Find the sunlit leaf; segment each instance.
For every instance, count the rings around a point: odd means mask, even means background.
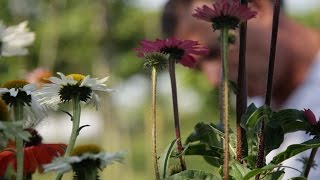
[[[159,161],[159,169],[161,178],[166,178],[168,175],[168,170],[170,158],[173,150],[177,141],[177,139],[174,140],[169,144],[161,155]]]

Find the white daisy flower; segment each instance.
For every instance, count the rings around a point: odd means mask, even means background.
[[[32,31],[31,33],[27,27],[28,23],[29,22],[25,21],[15,26],[6,27],[1,21],[0,24],[0,55],[9,57],[10,56],[19,56],[28,54],[28,50],[25,48],[30,45],[34,42],[35,36],[35,35]]]
[[[115,162],[123,163],[125,152],[117,152],[113,153],[107,152],[102,152],[99,146],[92,144],[84,145],[76,147],[72,152],[72,156],[63,158],[61,157],[56,158],[49,164],[44,165],[44,172],[55,171],[58,173],[64,173],[73,170],[76,175],[93,174],[89,172],[97,173],[99,168],[101,170],[107,166],[111,165]]]
[[[17,104],[18,103],[22,103],[24,108],[24,118],[25,116],[23,127],[26,128],[34,127],[36,125],[47,116],[47,114],[48,108],[44,106],[39,104],[37,97],[34,94],[37,89],[37,86],[33,84],[29,84],[27,81],[23,80],[12,80],[14,81],[9,81],[4,84],[2,89],[1,87],[0,90],[0,95],[9,108]]]
[[[109,77],[101,78],[103,79],[92,78],[88,75],[84,76],[80,74],[71,74],[66,76],[62,73],[58,72],[57,74],[61,77],[59,78],[55,77],[51,77],[48,79],[51,83],[44,84],[43,87],[36,92],[36,96],[39,97],[41,104],[45,104],[58,110],[58,104],[68,102],[77,96],[79,97],[80,101],[89,104],[93,104],[97,109],[99,105],[99,97],[96,93],[99,91],[106,92],[111,92],[112,90],[108,88],[106,84],[105,84]]]
[[[24,123],[20,121],[16,122],[8,122],[0,121],[0,147],[6,147],[6,144],[8,139],[15,140],[16,137],[19,137],[27,141],[28,141],[31,136],[28,132],[23,130],[22,126],[23,124]]]

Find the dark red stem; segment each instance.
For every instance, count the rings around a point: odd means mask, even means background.
[[[280,0],[274,0],[273,22],[272,27],[271,45],[270,48],[269,64],[268,68],[267,85],[265,101],[265,105],[270,106],[271,104],[272,91],[273,79],[274,69],[276,50],[277,40],[279,23],[280,9]],[[265,123],[263,119],[262,121],[261,130],[259,136],[259,140],[260,138],[258,153],[257,164],[256,164],[258,169],[259,168],[263,167],[265,159]],[[258,174],[255,179],[259,179],[260,174],[259,176]]]
[[[173,105],[174,119],[175,132],[177,141],[177,149],[179,154],[181,154],[183,150],[183,147],[181,141],[180,125],[179,120],[178,104],[177,95],[176,81],[175,70],[175,63],[176,63],[175,59],[171,59],[170,57],[169,64],[169,73],[171,82],[172,94]],[[186,166],[185,161],[184,161],[182,156],[179,157],[182,172],[183,171],[186,170]]]
[[[247,22],[242,22],[240,25],[240,39],[239,58],[238,75],[237,84],[236,105],[236,120],[237,142],[237,148],[236,157],[239,162],[242,162],[243,157],[247,155],[246,149],[247,143],[245,131],[240,125],[242,116],[245,112],[247,107],[247,90],[246,69],[246,49],[247,27]],[[241,4],[247,6],[248,4],[247,0],[241,0]]]

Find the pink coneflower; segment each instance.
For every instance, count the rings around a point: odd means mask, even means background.
[[[41,68],[36,68],[26,75],[26,80],[30,83],[38,85],[36,86],[41,86],[45,83],[50,83],[50,81],[48,79],[53,75],[51,71],[47,69],[43,68],[39,67]]]
[[[233,0],[231,3],[227,0],[220,0],[213,4],[213,8],[207,7],[209,6],[205,5],[204,4],[202,8],[198,7],[194,10],[197,12],[192,15],[192,16],[198,19],[213,23],[212,24],[212,26],[214,30],[220,29],[224,28],[233,29],[237,28],[239,23],[243,22],[255,17],[257,13],[256,11],[252,11],[251,9],[246,6],[242,5],[240,5],[239,0]]]
[[[179,40],[175,38],[171,37],[173,38],[168,38],[164,40],[158,39],[157,38],[155,42],[151,41],[144,40],[140,42],[140,48],[135,49],[138,53],[139,58],[140,57],[145,57],[146,54],[151,53],[158,52],[166,54],[169,54],[170,57],[183,65],[189,67],[194,67],[196,60],[193,55],[205,55],[208,53],[208,49],[200,46],[200,45],[197,41],[185,40]]]
[[[317,124],[318,124],[315,116],[313,112],[309,109],[304,109],[304,115],[310,124],[315,125],[313,126],[317,126]]]
[[[37,168],[41,172],[43,172],[43,165],[51,162],[53,158],[63,156],[65,152],[67,145],[63,144],[42,144],[42,138],[36,130],[30,128],[26,130],[32,135],[28,142],[24,142],[24,146],[23,150],[24,154],[24,161],[23,169],[24,175],[31,175],[36,172]],[[7,168],[12,165],[16,170],[17,166],[16,153],[16,149],[13,142],[9,142],[8,148],[0,151],[0,177],[4,176]]]

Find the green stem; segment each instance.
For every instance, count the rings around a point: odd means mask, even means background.
[[[171,57],[170,56],[169,63],[169,73],[171,82],[172,94],[173,105],[174,117],[174,121],[175,131],[177,142],[177,149],[179,154],[181,154],[183,150],[183,147],[181,141],[180,125],[179,120],[178,106],[177,93],[176,83],[175,68],[176,60]],[[182,171],[186,170],[186,165],[184,160],[182,156],[179,157],[179,158],[181,169]]]
[[[81,109],[79,96],[75,96],[72,100],[73,104],[73,114],[72,121],[73,123],[72,130],[68,145],[66,151],[64,155],[64,157],[68,157],[73,149],[78,135],[79,133],[80,121]],[[58,174],[56,178],[56,180],[60,180],[62,178],[63,174]]]
[[[73,167],[74,175],[73,180],[98,180],[98,178],[99,180],[98,171],[97,167],[88,165],[84,165],[80,163],[79,165],[83,167],[79,168],[77,168]]]
[[[224,161],[223,170],[224,174],[223,178],[224,180],[228,180],[229,178],[229,126],[229,100],[228,79],[228,28],[225,28],[221,30],[221,39],[222,39],[221,43],[222,49],[221,47],[222,61],[222,78],[220,92],[220,119],[222,119],[224,124]]]
[[[152,69],[152,106],[152,142],[153,154],[154,168],[156,179],[156,180],[160,180],[160,175],[158,165],[157,147],[156,128],[156,118],[157,114],[156,103],[157,102],[156,95],[157,77],[157,72],[156,67],[153,66]]]
[[[16,145],[17,153],[16,151],[17,167],[17,176],[16,174],[17,180],[22,180],[23,178],[23,167],[24,161],[23,163],[24,158],[23,151],[23,139],[17,136],[16,137]],[[22,121],[23,119],[23,103],[18,103],[13,106],[15,121]]]

